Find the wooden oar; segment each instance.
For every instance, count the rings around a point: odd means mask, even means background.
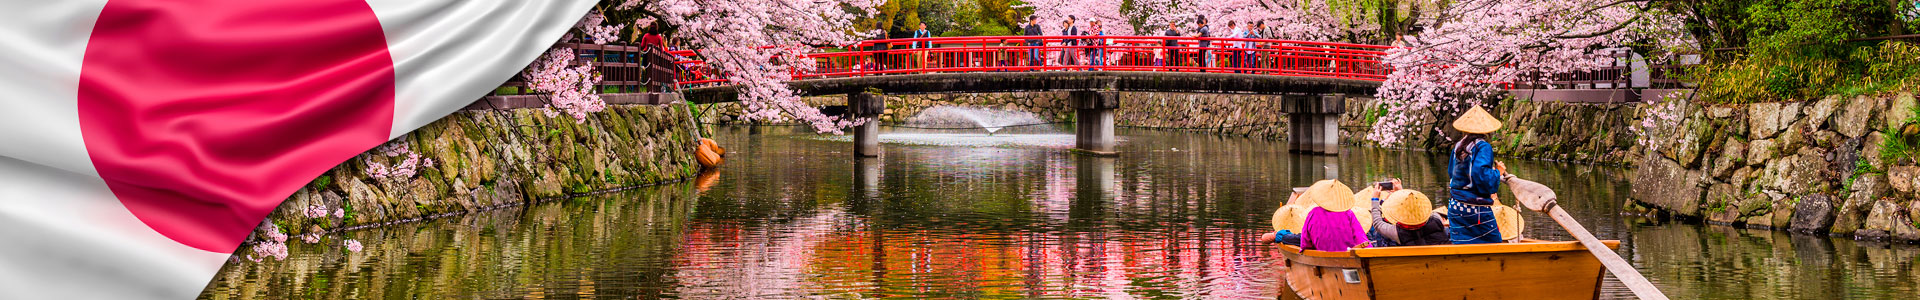
[[[1568,214],[1564,209],[1557,205],[1557,196],[1553,190],[1542,184],[1507,175],[1504,180],[1521,203],[1530,209],[1548,214],[1559,224],[1575,237],[1613,274],[1620,280],[1640,299],[1665,300],[1670,299],[1660,291],[1628,262],[1610,249]]]

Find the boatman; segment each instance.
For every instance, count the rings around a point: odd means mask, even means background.
[[[1481,107],[1474,106],[1452,123],[1453,128],[1465,134],[1453,147],[1449,160],[1447,172],[1450,178],[1449,184],[1451,200],[1448,206],[1449,233],[1452,244],[1502,243],[1502,235],[1496,221],[1495,206],[1500,184],[1506,169],[1503,163],[1494,161],[1494,152],[1487,134],[1502,128],[1502,123]]]

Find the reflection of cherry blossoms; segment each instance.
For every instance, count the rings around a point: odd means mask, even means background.
[[[346,249],[352,252],[358,252],[362,250],[362,244],[356,240],[349,239],[344,242]]]

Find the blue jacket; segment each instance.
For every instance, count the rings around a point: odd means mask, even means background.
[[[1451,190],[1451,195],[1454,200],[1469,204],[1482,205],[1489,205],[1493,203],[1491,196],[1498,192],[1502,177],[1500,173],[1494,166],[1493,150],[1489,142],[1481,140],[1468,147],[1469,154],[1466,161],[1460,161],[1460,155],[1449,155],[1448,174],[1450,179],[1449,186]]]
[[[926,38],[931,37],[929,32],[926,30],[915,30],[910,38]],[[912,42],[910,47],[916,49],[925,47],[927,48],[931,48],[930,42],[924,41],[915,41],[917,42]]]

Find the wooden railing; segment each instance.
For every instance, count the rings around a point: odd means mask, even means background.
[[[675,85],[678,72],[678,65],[671,54],[664,50],[654,47],[643,48],[639,46],[614,44],[600,45],[589,43],[563,42],[554,46],[574,49],[577,62],[593,66],[603,77],[598,87],[602,93],[670,92]],[[534,93],[527,86],[524,73],[519,73],[500,86],[491,95],[521,95]]]

